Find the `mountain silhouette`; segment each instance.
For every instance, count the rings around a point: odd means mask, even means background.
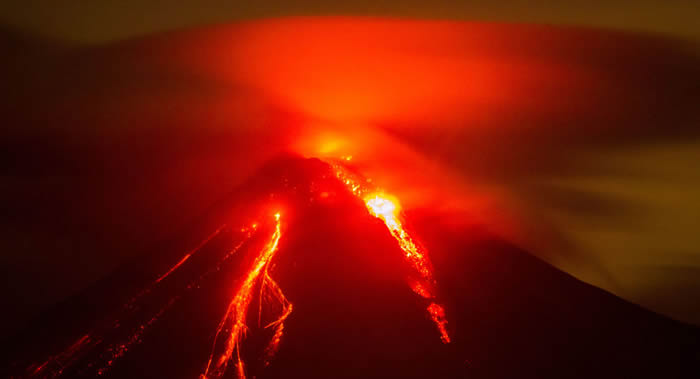
[[[278,351],[273,355],[266,350],[275,330],[264,326],[281,312],[257,284],[239,351],[248,378],[387,378],[542,378],[692,377],[698,366],[699,329],[663,317],[578,280],[514,246],[489,235],[487,231],[464,222],[468,217],[430,209],[413,210],[404,214],[406,226],[429,254],[436,282],[436,295],[445,309],[450,343],[443,343],[426,310],[427,302],[407,285],[413,275],[397,243],[382,222],[367,211],[364,204],[334,174],[331,165],[319,160],[285,155],[272,160],[226,198],[175,236],[141,255],[89,289],[46,312],[6,344],[4,357],[8,377],[198,378],[216,346],[215,335],[228,305],[275,228],[272,215],[278,211],[281,231],[277,251],[269,266],[269,273],[294,308],[286,319]],[[223,377],[236,377],[235,365],[230,362]]]

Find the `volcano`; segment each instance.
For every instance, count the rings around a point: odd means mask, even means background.
[[[464,222],[467,217],[424,208],[401,213],[401,228],[422,253],[429,279],[408,258],[388,219],[373,211],[356,192],[357,185],[338,175],[340,164],[286,155],[273,160],[183,232],[131,262],[85,292],[52,309],[6,345],[6,377],[54,377],[177,378],[222,377],[279,378],[376,377],[428,378],[597,377],[682,377],[696,369],[699,330],[651,312],[576,279],[521,250],[490,235],[477,225]]]

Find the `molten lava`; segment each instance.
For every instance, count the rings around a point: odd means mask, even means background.
[[[367,208],[372,215],[382,220],[385,224],[394,238],[396,239],[400,247],[405,253],[405,257],[417,272],[427,281],[432,281],[432,271],[429,266],[429,263],[425,255],[413,241],[410,235],[407,233],[399,219],[399,211],[398,202],[383,194],[372,194],[364,199]]]
[[[191,251],[185,254],[182,259],[173,266],[165,273],[157,279],[156,279],[154,285],[160,282],[166,278],[172,273],[178,269],[183,264],[195,253],[200,250],[205,245],[211,241],[214,238],[220,234],[222,230],[227,226],[225,224],[220,227]]]
[[[427,307],[429,315],[437,327],[443,344],[451,341],[446,328],[447,322],[444,309],[441,305],[435,302],[436,297],[430,288],[434,288],[436,284],[432,272],[430,262],[424,249],[417,244],[414,239],[405,229],[401,220],[401,208],[397,198],[381,192],[371,192],[369,184],[370,180],[363,180],[352,174],[339,163],[331,162],[337,178],[342,181],[353,194],[362,198],[370,214],[382,220],[404,253],[404,258],[421,277],[417,280],[413,280],[410,286],[415,293],[427,300],[432,301]],[[343,159],[349,161],[350,156]]]
[[[373,194],[364,199],[367,208],[372,215],[382,220],[405,254],[405,258],[420,275],[422,279],[411,287],[416,293],[426,299],[431,300],[435,298],[428,288],[429,285],[434,285],[434,281],[429,261],[425,253],[416,244],[401,223],[399,216],[400,209],[397,201],[386,195],[382,194]],[[427,309],[432,319],[438,328],[441,336],[441,340],[445,343],[450,343],[450,338],[446,329],[446,322],[445,312],[442,306],[432,301]]]
[[[50,357],[40,364],[33,364],[25,371],[28,377],[58,377],[80,365],[82,357],[87,356],[92,349],[102,348],[97,357],[87,362],[87,368],[94,368],[94,375],[102,376],[136,344],[142,342],[144,333],[164,315],[183,296],[177,295],[170,298],[158,311],[127,334],[126,339],[106,344],[105,336],[115,330],[123,328],[122,321],[129,319],[139,307],[138,303],[144,297],[150,294],[160,283],[166,279],[206,245],[223,232],[227,226],[223,224],[191,250],[169,269],[131,298],[121,307],[121,314],[113,317],[111,321],[81,337],[61,352]],[[253,224],[252,229],[242,228],[242,239],[209,269],[187,284],[185,289],[190,290],[197,287],[202,280],[211,274],[220,270],[221,266],[240,250],[243,245],[250,239],[257,225]]]
[[[209,358],[205,371],[202,375],[203,378],[221,377],[225,374],[228,363],[231,359],[235,359],[238,377],[245,378],[245,366],[240,354],[240,345],[247,329],[246,321],[251,302],[254,296],[253,290],[258,282],[260,282],[260,294],[259,303],[262,308],[263,294],[266,290],[271,298],[277,301],[282,308],[282,314],[275,320],[265,327],[275,327],[275,331],[267,350],[268,354],[274,354],[278,348],[284,327],[284,322],[292,310],[292,305],[286,298],[278,285],[270,276],[268,271],[270,263],[278,249],[279,241],[281,237],[281,228],[280,213],[275,213],[275,229],[269,241],[254,261],[253,265],[229,305],[216,331],[213,350]],[[213,363],[219,336],[228,324],[228,335],[222,351]]]
[[[27,371],[28,376],[57,376],[73,373],[103,375],[136,345],[142,342],[145,334],[171,310],[176,303],[185,296],[183,292],[168,295],[164,302],[151,309],[145,306],[144,300],[152,299],[163,282],[172,282],[173,273],[183,266],[200,258],[193,258],[225,230],[240,232],[241,238],[239,243],[220,257],[201,274],[179,286],[182,291],[198,288],[201,281],[211,273],[218,272],[222,265],[245,245],[250,254],[250,265],[244,273],[221,319],[215,329],[211,350],[200,378],[220,378],[226,375],[229,363],[233,361],[237,377],[245,379],[247,372],[241,349],[243,341],[250,327],[248,321],[251,306],[257,302],[258,310],[257,329],[270,329],[269,341],[263,352],[265,365],[277,353],[284,330],[285,322],[292,312],[293,307],[278,284],[270,275],[270,264],[278,251],[282,232],[281,214],[277,212],[265,228],[259,222],[237,229],[222,225],[195,247],[184,255],[127,302],[114,317],[108,317],[107,322],[84,335],[61,353],[57,354],[40,364],[31,365]],[[410,287],[425,303],[428,316],[436,325],[443,343],[450,343],[444,307],[439,304],[435,290],[437,286],[427,252],[406,229],[404,219],[399,200],[395,197],[378,190],[371,184],[371,180],[355,174],[344,166],[353,158],[348,156],[337,162],[329,162],[337,177],[358,199],[362,200],[369,214],[381,220],[403,253],[403,260],[410,269],[408,281]],[[271,233],[258,250],[250,241],[254,236],[266,230]],[[263,306],[271,308],[272,320],[263,325]],[[123,329],[118,338],[110,337],[116,329]],[[325,191],[318,196],[329,196]]]

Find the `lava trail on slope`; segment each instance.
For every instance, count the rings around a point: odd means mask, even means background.
[[[639,308],[569,276],[466,222],[465,215],[449,215],[428,209],[399,211],[398,200],[360,182],[362,178],[338,163],[284,156],[271,162],[181,235],[149,254],[144,254],[89,290],[50,311],[4,346],[8,377],[200,378],[205,377],[312,378],[345,377],[461,378],[564,377],[680,377],[697,367],[698,330]]]

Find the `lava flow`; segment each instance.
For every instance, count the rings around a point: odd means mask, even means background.
[[[98,376],[105,374],[134,346],[141,343],[146,333],[170,311],[179,300],[186,297],[186,291],[197,288],[204,277],[219,270],[221,266],[245,244],[252,255],[223,315],[216,326],[205,366],[198,368],[202,379],[225,377],[230,362],[238,378],[245,379],[248,373],[242,342],[250,329],[249,318],[251,306],[258,307],[258,329],[270,329],[263,336],[270,339],[262,352],[265,365],[277,352],[284,332],[285,322],[292,312],[293,307],[278,284],[270,275],[270,266],[278,250],[283,231],[281,215],[278,211],[264,229],[257,222],[248,227],[234,229],[222,225],[155,279],[122,307],[116,318],[107,317],[105,322],[81,338],[64,352],[51,357],[45,363],[32,365],[28,372],[32,376],[86,375],[93,373]],[[375,188],[368,179],[353,173],[341,163],[330,162],[338,179],[359,199],[363,201],[368,213],[382,221],[402,252],[403,260],[410,269],[408,281],[410,288],[424,301],[428,315],[436,325],[443,343],[450,343],[444,307],[438,303],[435,288],[437,287],[427,252],[407,230],[398,199]],[[185,265],[198,264],[201,251],[222,235],[224,230],[240,232],[242,237],[238,244],[207,267],[204,272],[185,283],[179,282],[177,293],[169,293],[158,305],[162,282],[172,282],[173,274]],[[259,250],[248,244],[252,236],[267,229],[271,234],[262,241]],[[272,315],[272,321],[263,325],[263,306],[272,308],[265,316]]]
[[[419,279],[411,281],[410,286],[413,291],[430,302],[427,308],[428,313],[440,332],[440,337],[444,344],[451,342],[446,326],[447,322],[444,309],[441,305],[435,302],[436,297],[431,288],[436,286],[432,273],[430,262],[424,249],[418,245],[404,227],[401,218],[401,211],[398,199],[380,191],[372,191],[368,181],[352,174],[340,164],[335,162],[330,162],[338,179],[342,181],[352,193],[362,199],[370,214],[382,220],[392,236],[397,242],[404,254],[404,258],[419,275]]]
[[[155,280],[154,284],[159,283],[166,278],[175,271],[181,266],[195,253],[202,249],[202,247],[208,243],[214,238],[219,235],[226,226],[226,224],[224,224],[217,229],[209,236],[205,239],[196,247],[192,250],[185,254],[181,260],[179,261],[166,272]],[[244,229],[242,232],[246,231]]]
[[[275,213],[275,230],[269,241],[256,258],[251,269],[246,276],[243,282],[230,303],[217,329],[214,339],[214,347],[201,378],[219,377],[223,376],[230,360],[234,358],[239,378],[245,378],[245,366],[240,354],[240,344],[247,329],[246,321],[250,304],[254,297],[253,290],[260,279],[260,295],[259,299],[260,307],[258,321],[261,317],[263,296],[265,290],[274,299],[278,301],[282,309],[281,315],[274,321],[268,324],[265,328],[274,327],[275,331],[267,349],[268,354],[274,354],[278,348],[283,331],[285,321],[292,311],[292,305],[286,298],[277,283],[270,277],[268,269],[271,261],[278,249],[279,241],[281,237],[281,228],[280,213]],[[222,352],[213,364],[218,338],[228,323],[230,327]]]
[[[28,368],[27,375],[31,377],[54,377],[61,376],[74,365],[79,365],[80,358],[88,355],[89,351],[99,346],[103,349],[94,360],[88,359],[87,367],[95,368],[95,375],[101,376],[121,358],[122,358],[133,345],[141,342],[143,336],[147,329],[160,319],[182,296],[176,295],[168,300],[166,304],[157,312],[139,325],[124,340],[108,343],[103,340],[105,335],[114,330],[120,329],[122,322],[137,316],[132,314],[139,306],[137,305],[141,298],[149,294],[163,281],[226,229],[227,225],[223,224],[191,250],[184,255],[180,260],[164,273],[126,302],[121,309],[122,313],[89,333],[84,335],[62,352],[50,357],[41,364],[33,364]],[[250,239],[257,224],[253,224],[252,229],[245,228],[241,229],[242,238],[238,244],[224,255],[212,268],[206,271],[193,280],[186,286],[187,290],[194,288],[208,275],[217,270]]]

